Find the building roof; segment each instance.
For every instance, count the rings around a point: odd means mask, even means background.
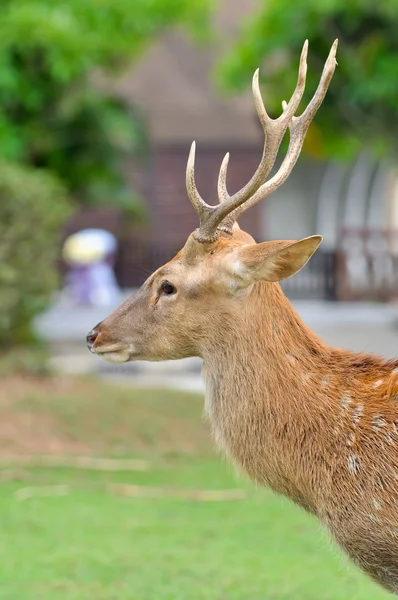
[[[146,54],[116,83],[117,90],[143,110],[147,117],[152,140],[159,144],[189,144],[194,138],[200,143],[216,145],[232,144],[249,145],[261,143],[261,137],[253,106],[251,90],[239,95],[222,96],[214,81],[213,69],[222,54],[234,42],[240,24],[255,11],[259,0],[221,0],[219,9],[214,16],[214,26],[220,38],[217,42],[205,47],[196,44],[180,31],[173,31],[165,35],[147,50]]]

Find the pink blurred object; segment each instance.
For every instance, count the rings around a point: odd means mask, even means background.
[[[119,301],[120,291],[113,269],[117,250],[117,240],[109,231],[98,229],[84,229],[68,237],[63,246],[62,254],[65,261],[70,267],[66,277],[66,284],[64,292],[74,303],[95,306],[110,306]]]

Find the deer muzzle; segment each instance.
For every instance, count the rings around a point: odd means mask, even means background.
[[[117,342],[112,342],[107,334],[107,330],[103,326],[102,322],[97,325],[87,334],[86,339],[87,345],[90,352],[99,355],[107,361],[115,363],[121,363],[129,361],[134,356],[134,350],[130,344],[128,344]]]

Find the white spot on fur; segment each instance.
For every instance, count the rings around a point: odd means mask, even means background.
[[[320,385],[323,387],[327,386],[330,382],[330,376],[326,376],[326,377],[320,380]]]
[[[373,388],[377,388],[378,387],[383,383],[383,379],[381,379],[377,380],[373,385]]]
[[[286,359],[292,364],[296,364],[297,361],[295,356],[289,353],[289,354],[286,355]]]
[[[354,432],[350,432],[347,438],[346,443],[347,446],[351,447],[355,441],[355,434]]]
[[[351,474],[355,475],[359,472],[360,468],[360,462],[358,458],[355,454],[350,454],[347,459],[348,469],[349,470]]]
[[[355,428],[357,425],[363,413],[363,405],[359,405],[354,409],[353,414],[353,422]]]
[[[302,378],[303,383],[307,383],[311,378],[312,374],[310,373],[305,373],[307,374],[303,374],[301,378]]]
[[[376,415],[372,421],[372,425],[377,428],[379,428],[383,427],[387,425],[387,421],[386,420],[383,416],[379,415]]]
[[[347,407],[351,404],[352,400],[351,396],[347,393],[341,397],[340,402],[341,407],[344,409],[349,408]]]
[[[368,515],[369,517],[372,521],[376,521],[378,520],[376,516],[374,514],[370,514]]]
[[[280,332],[279,328],[277,324],[278,323],[273,322],[272,323],[271,325],[273,333],[275,333],[277,336]]]
[[[381,510],[382,506],[380,502],[375,498],[373,498],[372,501],[373,505],[376,511],[377,510]]]
[[[392,371],[392,375],[397,375],[398,373],[398,368],[394,368]]]

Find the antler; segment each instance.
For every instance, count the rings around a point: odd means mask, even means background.
[[[282,102],[283,113],[276,119],[270,118],[264,106],[258,83],[258,68],[253,77],[253,95],[258,116],[263,128],[265,137],[263,153],[260,164],[250,181],[240,190],[231,196],[227,193],[226,182],[229,153],[225,155],[220,169],[218,181],[218,194],[220,205],[210,206],[201,197],[196,187],[194,174],[195,152],[195,142],[192,143],[187,164],[186,177],[187,193],[199,217],[200,226],[194,233],[195,239],[200,242],[212,242],[218,238],[218,229],[232,235],[232,226],[240,214],[270,194],[284,183],[297,161],[309,126],[324,98],[333,75],[337,63],[335,59],[338,39],[333,44],[323,70],[319,85],[313,97],[304,112],[298,117],[293,116],[297,110],[303,95],[306,81],[308,41],[305,41],[301,55],[297,84],[289,103]],[[282,140],[289,127],[290,138],[288,151],[277,173],[270,180],[265,181],[273,167]]]

